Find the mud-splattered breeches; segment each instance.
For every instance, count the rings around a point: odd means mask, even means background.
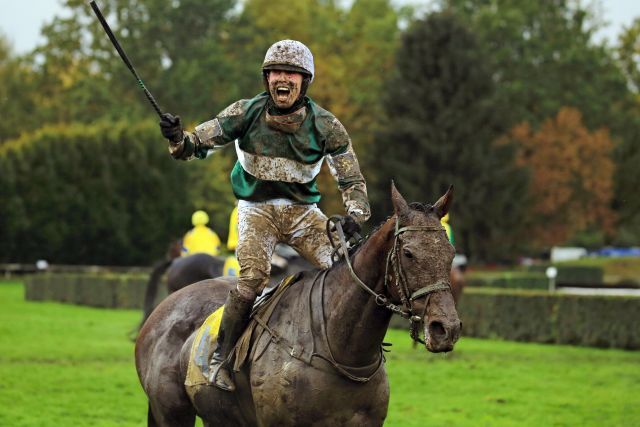
[[[271,260],[275,247],[279,242],[287,244],[297,250],[302,256],[319,268],[328,268],[331,264],[331,246],[326,233],[326,224],[327,218],[315,204],[287,204],[249,203],[240,201],[238,209],[238,224],[239,240],[236,253],[240,268],[238,286],[238,291],[242,297],[248,300],[253,300],[264,288],[268,284],[271,265]]]

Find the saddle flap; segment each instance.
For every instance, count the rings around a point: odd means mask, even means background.
[[[207,317],[203,324],[199,329],[193,342],[189,354],[189,361],[185,381],[185,385],[190,386],[204,384],[208,384],[209,368],[209,361],[216,346],[217,338],[224,309],[223,305],[213,313]]]

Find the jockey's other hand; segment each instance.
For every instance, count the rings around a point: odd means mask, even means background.
[[[345,237],[347,241],[354,237],[357,235],[358,238],[361,233],[361,227],[357,221],[350,215],[341,216],[340,221]]]
[[[159,124],[163,137],[167,139],[174,144],[180,143],[184,139],[181,121],[180,116],[175,116],[169,113],[163,113],[161,116],[161,120]]]

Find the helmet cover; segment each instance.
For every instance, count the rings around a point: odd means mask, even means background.
[[[207,224],[209,222],[209,218],[208,214],[204,211],[203,210],[199,210],[195,212],[194,212],[192,216],[192,223],[194,226],[203,225]]]
[[[267,50],[262,67],[262,71],[273,69],[277,69],[300,72],[309,76],[311,81],[313,81],[315,70],[313,56],[308,47],[299,41],[291,40],[282,40],[275,43]]]

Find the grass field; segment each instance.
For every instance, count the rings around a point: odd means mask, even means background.
[[[404,427],[435,426],[640,426],[640,352],[539,345],[462,338],[453,353],[446,355],[432,355],[423,350],[413,349],[405,331],[390,331],[387,340],[395,343],[387,359],[392,395],[386,426]],[[146,419],[146,401],[136,377],[133,359],[133,345],[126,336],[140,318],[137,311],[95,309],[58,304],[24,302],[22,285],[17,282],[0,282],[0,426],[144,426]]]

